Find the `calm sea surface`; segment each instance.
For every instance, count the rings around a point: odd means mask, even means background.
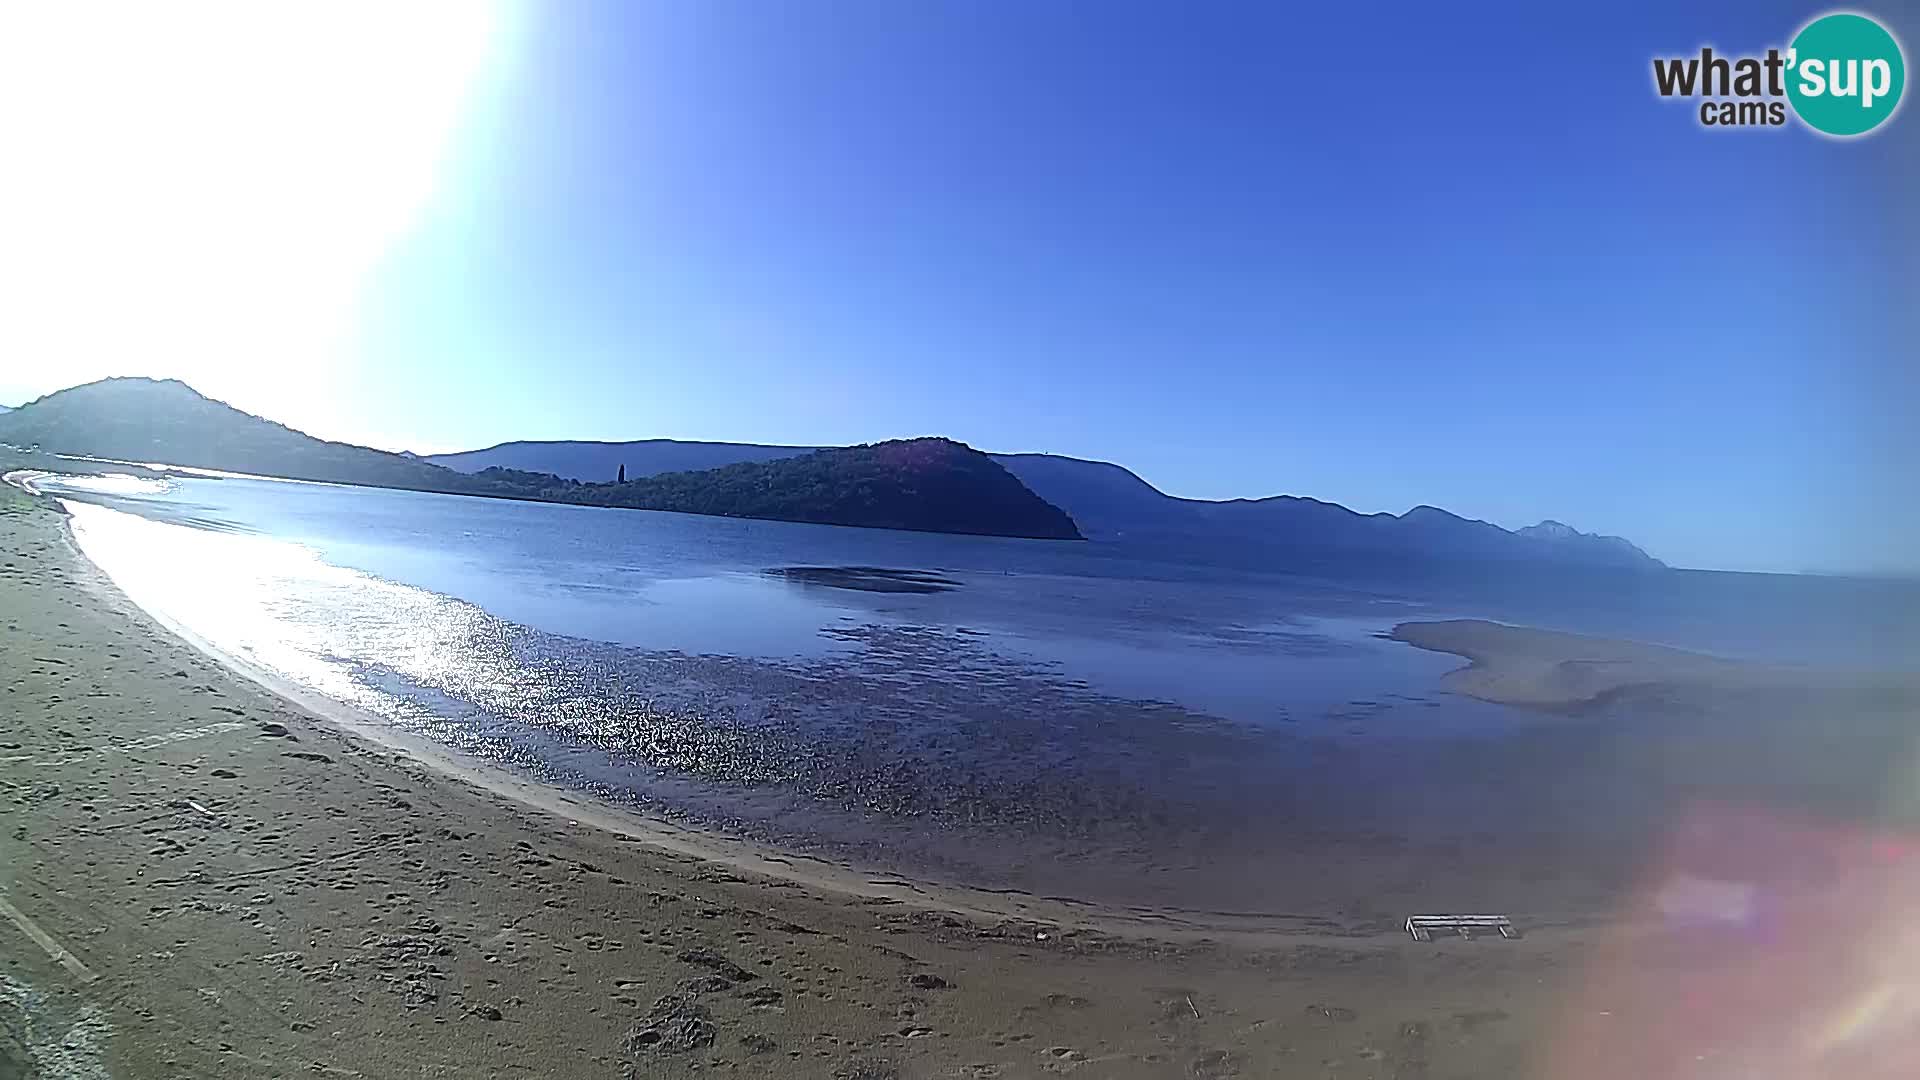
[[[1912,589],[1847,581],[1701,573],[1589,574],[1323,563],[1274,567],[1268,552],[945,536],[523,503],[250,479],[50,478],[39,485],[67,501],[82,548],[141,605],[164,614],[222,649],[401,726],[511,769],[657,812],[887,868],[1140,903],[1260,910],[1302,843],[1511,833],[1511,806],[1477,772],[1501,752],[1570,723],[1460,698],[1436,686],[1457,661],[1376,637],[1398,621],[1470,615],[1666,643],[1729,655],[1828,666],[1886,667],[1906,662],[1920,638]]]

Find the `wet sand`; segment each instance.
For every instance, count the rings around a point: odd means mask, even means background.
[[[1896,692],[1914,693],[1915,679],[1889,674],[1852,674],[1737,662],[1675,648],[1475,620],[1402,623],[1389,636],[1420,648],[1463,656],[1472,662],[1442,680],[1449,688],[1489,702],[1570,713],[1592,709],[1637,686],[1687,686],[1725,692],[1768,689],[1842,691],[1851,687],[1880,686]]]
[[[1920,747],[1920,671],[1847,670],[1738,662],[1667,647],[1473,620],[1400,624],[1391,636],[1419,647],[1463,656],[1472,662],[1442,680],[1457,692],[1562,718],[1557,731],[1549,730],[1530,769],[1508,768],[1506,786],[1515,811],[1589,850],[1623,849],[1644,861],[1696,807],[1752,806],[1768,813],[1858,829],[1920,829],[1920,789],[1912,783]]]

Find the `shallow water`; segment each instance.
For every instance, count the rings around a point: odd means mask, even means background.
[[[81,546],[132,598],[231,653],[358,708],[501,765],[648,809],[811,850],[857,856],[875,865],[1040,891],[1211,909],[1259,909],[1297,869],[1302,844],[1352,849],[1430,840],[1437,858],[1461,837],[1526,829],[1482,772],[1567,723],[1461,698],[1435,685],[1458,662],[1377,637],[1399,620],[1462,614],[1501,616],[1544,602],[1514,583],[1377,568],[1365,575],[1246,570],[1244,552],[1181,560],[1120,545],[955,537],[519,503],[250,479],[185,477],[161,482],[66,478],[41,484],[67,501]],[[1588,624],[1637,627],[1645,638],[1711,645],[1746,640],[1787,656],[1806,646],[1728,624],[1711,604],[1679,605],[1601,604],[1587,588]],[[1561,602],[1552,611],[1579,622],[1583,608]],[[1545,773],[1503,787],[1550,783]]]

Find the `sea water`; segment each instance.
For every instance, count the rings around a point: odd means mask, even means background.
[[[962,537],[518,502],[258,479],[183,475],[163,480],[62,476],[37,483],[68,506],[79,545],[135,602],[248,663],[485,762],[655,813],[890,870],[1121,902],[1263,910],[1315,857],[1420,844],[1438,859],[1463,837],[1514,833],[1514,804],[1475,771],[1578,725],[1445,693],[1438,679],[1463,662],[1382,638],[1398,621],[1474,615],[1628,637],[1774,661],[1870,666],[1912,631],[1907,603],[1872,608],[1857,583],[1743,575],[1579,573],[1396,564],[1285,564],[1259,550]]]

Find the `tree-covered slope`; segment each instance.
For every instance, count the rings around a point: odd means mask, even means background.
[[[785,460],[747,463],[707,471],[664,474],[626,483],[585,484],[544,473],[494,467],[469,475],[405,455],[319,439],[206,398],[179,381],[116,378],[59,391],[0,416],[0,443],[55,453],[329,482],[508,498],[858,526],[1040,538],[1080,538],[1068,515],[1043,500],[988,456],[946,439],[924,439],[828,450]]]
[[[924,438],[833,449],[766,462],[747,462],[699,472],[667,473],[616,484],[582,485],[568,501],[692,513],[915,530],[1079,540],[1079,530],[1063,511],[1041,499],[992,458],[963,444],[940,438]]]

